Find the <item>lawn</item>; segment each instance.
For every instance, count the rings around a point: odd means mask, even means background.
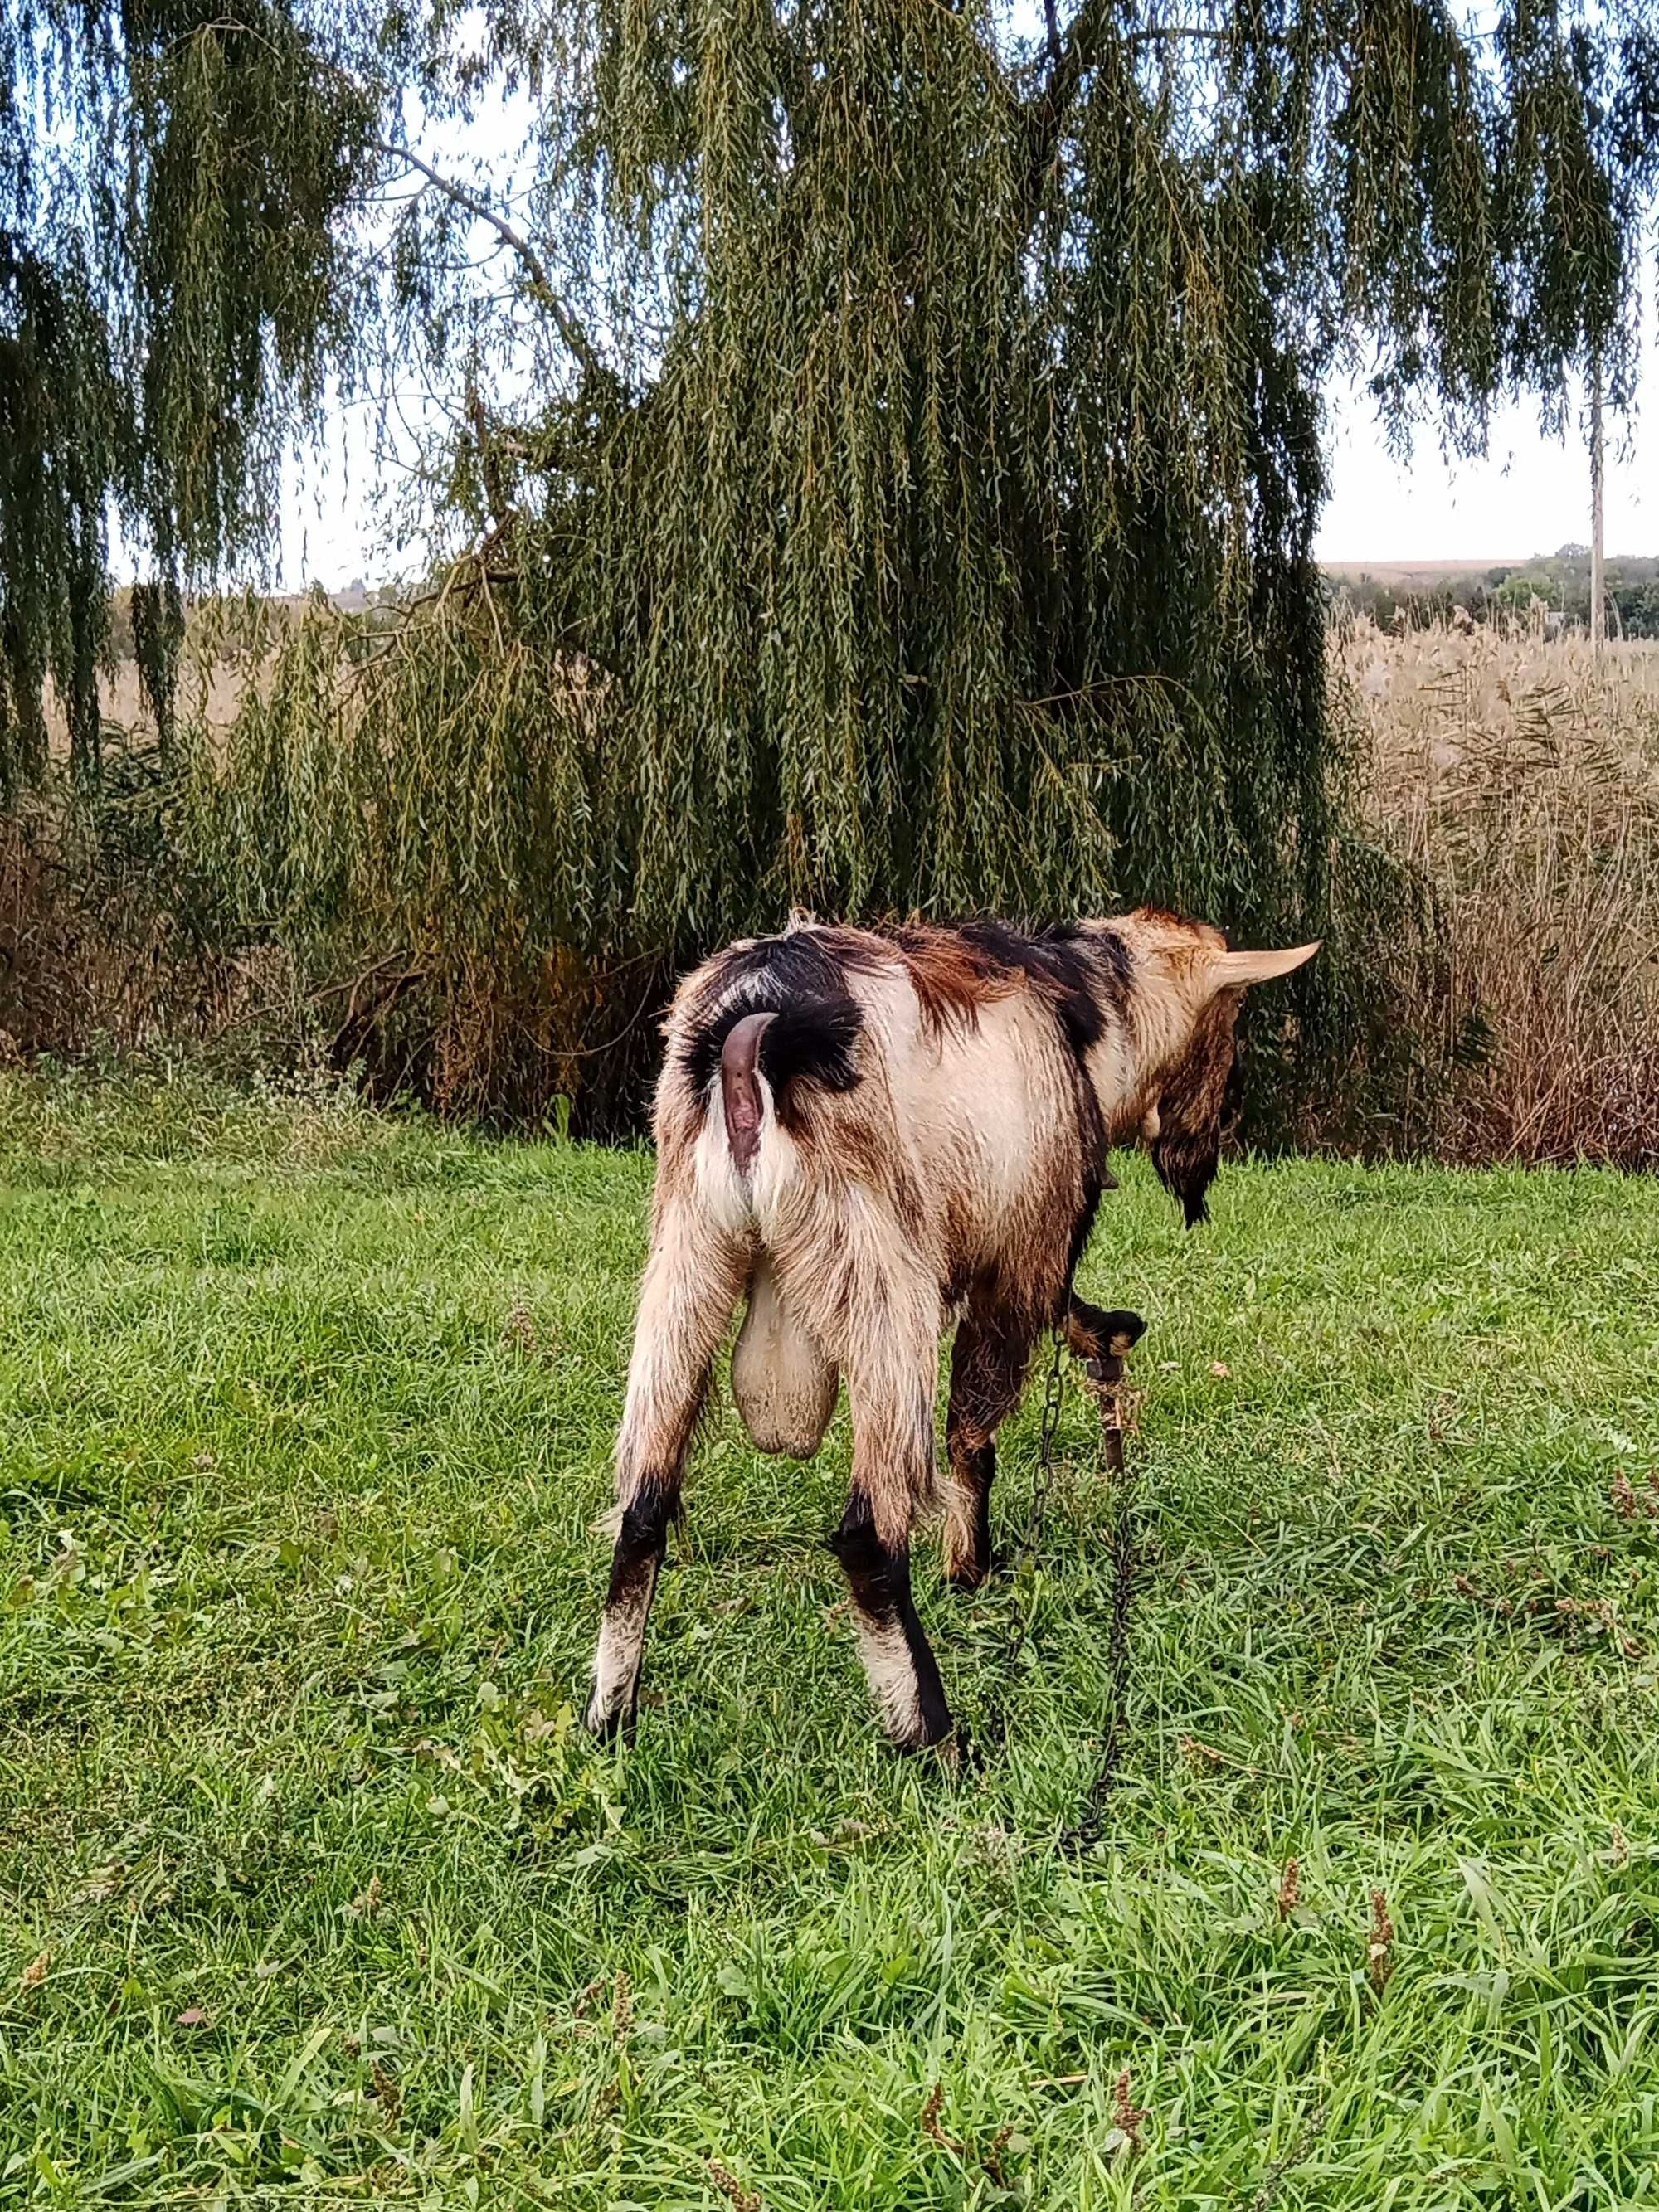
[[[1141,1309],[1139,1577],[1131,1629],[1133,1722],[1101,1844],[1079,1863],[1057,1850],[1098,1753],[1110,1608],[1110,1498],[1091,1471],[1089,1406],[1072,1390],[1036,1560],[957,1601],[921,1547],[919,1597],[956,1704],[992,1741],[980,1771],[893,1757],[871,1721],[827,1531],[848,1479],[845,1412],[811,1467],[758,1462],[725,1411],[709,1421],[657,1608],[636,1742],[602,1752],[574,1726],[605,1563],[599,1535],[651,1171],[646,1154],[489,1141],[372,1117],[322,1091],[221,1101],[188,1083],[137,1090],[0,1080],[0,2199],[44,2203],[287,2203],[816,2208],[1659,2206],[1659,1185],[1601,1174],[1469,1175],[1295,1162],[1224,1170],[1211,1226],[1191,1235],[1144,1170],[1109,1201],[1084,1277],[1091,1296]],[[1006,1558],[1031,1504],[1037,1394],[1007,1431],[994,1520]]]

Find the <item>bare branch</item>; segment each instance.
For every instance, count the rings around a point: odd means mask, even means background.
[[[1063,41],[1051,40],[1048,65],[1042,87],[1034,96],[1027,110],[1031,143],[1025,191],[1026,223],[1035,219],[1046,183],[1056,161],[1062,129],[1085,78],[1111,33],[1113,21],[1112,0],[1084,0]]]
[[[529,240],[512,224],[460,185],[441,175],[411,149],[392,142],[375,141],[375,149],[409,166],[458,206],[489,226],[518,256],[531,280],[530,290],[549,311],[562,337],[589,377],[601,379],[608,374],[586,335],[555,289],[544,263]]]
[[[1133,45],[1165,41],[1200,41],[1225,43],[1234,40],[1239,34],[1236,27],[1229,26],[1216,27],[1167,25],[1150,27],[1125,33],[1125,43]]]

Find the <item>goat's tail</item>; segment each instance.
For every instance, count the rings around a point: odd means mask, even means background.
[[[719,1065],[720,1095],[728,1145],[733,1162],[741,1172],[749,1170],[760,1146],[769,1092],[775,1116],[787,1124],[793,1087],[812,1082],[835,1091],[848,1091],[860,1080],[854,1052],[862,1022],[860,1009],[851,998],[793,1000],[776,1006],[738,1008],[723,1018]]]

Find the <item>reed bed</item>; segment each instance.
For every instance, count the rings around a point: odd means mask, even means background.
[[[1361,766],[1363,807],[1373,833],[1416,871],[1433,905],[1432,951],[1412,953],[1411,1014],[1421,1029],[1439,1096],[1421,1102],[1435,1152],[1455,1161],[1653,1165],[1659,1158],[1659,645],[1610,645],[1597,659],[1584,642],[1479,629],[1472,636],[1439,627],[1391,637],[1362,619],[1334,635],[1331,659],[1340,712],[1350,719]]]

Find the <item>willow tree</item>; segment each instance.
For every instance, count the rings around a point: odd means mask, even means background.
[[[167,727],[185,587],[252,559],[269,546],[283,439],[319,405],[327,368],[351,362],[359,267],[348,210],[368,179],[369,131],[380,100],[380,21],[350,7],[270,0],[0,0],[0,805],[46,771],[48,680],[61,701],[77,780],[96,778],[101,738],[95,673],[108,637],[111,532],[142,558],[149,577],[132,609],[141,668],[163,728]]]

